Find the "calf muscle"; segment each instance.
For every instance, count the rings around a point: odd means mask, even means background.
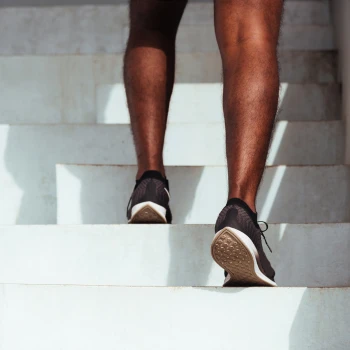
[[[278,104],[279,76],[277,54],[277,48],[283,5],[283,0],[215,0],[215,28],[223,65],[224,86],[223,105],[226,129],[226,149],[228,166],[229,186],[229,198],[237,197],[242,199],[255,211],[255,202],[265,165]]]

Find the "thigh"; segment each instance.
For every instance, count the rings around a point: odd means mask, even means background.
[[[220,44],[225,45],[226,43],[230,44],[234,41],[239,43],[248,40],[261,40],[268,41],[277,46],[283,10],[284,0],[214,0],[215,6],[215,24],[217,37]]]
[[[188,0],[130,0],[130,25],[131,29],[149,30],[160,31],[166,34],[171,34],[175,35],[180,22]]]

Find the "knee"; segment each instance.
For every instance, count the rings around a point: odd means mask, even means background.
[[[218,40],[220,52],[224,63],[231,65],[233,61],[237,61],[241,57],[245,59],[260,56],[261,60],[264,56],[268,59],[277,59],[278,34],[265,26],[261,25],[261,26],[255,24],[252,26],[242,27],[235,36],[228,37],[224,37],[223,40]]]
[[[217,11],[218,15],[216,19],[216,32],[219,46],[222,53],[230,52],[235,49],[246,48],[251,48],[255,50],[275,50],[278,44],[283,4],[283,0],[253,0],[246,0],[243,2],[237,1],[236,3],[231,1],[221,2],[222,9]],[[230,6],[231,11],[227,8],[223,5]],[[267,6],[273,2],[274,6]]]
[[[237,31],[234,35],[230,36],[226,36],[223,42],[223,46],[224,48],[230,45],[234,45],[238,47],[250,46],[261,47],[276,47],[278,43],[279,33],[279,27],[275,27],[270,23],[266,23],[266,21],[262,19],[257,19],[252,21],[246,20],[241,22]]]
[[[262,47],[276,47],[278,43],[280,28],[280,24],[268,22],[265,18],[257,18],[250,20],[242,21],[236,40],[237,45],[241,46],[248,45],[253,45],[257,47],[257,48]]]

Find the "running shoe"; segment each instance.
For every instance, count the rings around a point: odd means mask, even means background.
[[[158,171],[146,171],[136,183],[135,187],[130,199],[127,210],[127,214],[128,222],[133,224],[140,223],[156,223],[171,224],[172,220],[172,215],[169,206],[170,197],[168,180],[162,176]]]
[[[253,212],[245,202],[237,198],[234,198],[229,200],[219,216],[215,228],[215,236],[211,248],[212,257],[225,271],[226,278],[223,286],[277,286],[274,280],[275,272],[264,252],[262,244],[262,237],[264,238],[267,245],[269,247],[263,232],[260,227],[257,220],[257,214]]]

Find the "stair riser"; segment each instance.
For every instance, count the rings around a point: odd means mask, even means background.
[[[258,197],[258,210],[260,219],[273,223],[285,223],[342,222],[349,220],[348,202],[349,180],[349,167],[278,167],[267,169]],[[134,176],[136,172],[136,167],[128,166],[121,167],[115,166],[68,166],[57,166],[58,220],[58,224],[105,224],[126,223],[125,211],[134,183]],[[174,220],[175,224],[213,224],[225,203],[227,196],[227,173],[225,167],[168,167],[167,174],[170,181],[171,199]],[[337,186],[329,186],[325,184],[337,184]]]
[[[69,142],[73,148],[79,145],[89,145],[99,157],[85,155],[85,149],[79,149],[75,150],[81,157],[73,157],[78,164],[91,163],[90,159],[94,159],[95,163],[131,165],[136,164],[136,159],[130,125],[90,126],[64,126],[45,125],[41,126],[1,126],[4,139],[17,131],[26,138],[19,143],[18,150],[20,151],[20,146],[27,146],[33,136],[39,134],[42,139],[47,140],[46,146],[57,148],[56,152],[44,148],[38,151],[38,154],[27,154],[43,165],[49,157],[57,163],[66,162],[71,159],[71,155],[66,155],[62,148],[64,143]],[[276,123],[267,161],[267,165],[331,165],[343,163],[343,152],[344,144],[343,125],[342,121],[320,122],[292,122],[280,121]],[[164,159],[166,165],[199,166],[197,165],[221,166],[226,165],[225,136],[224,122],[219,123],[195,124],[169,124],[165,138]],[[69,140],[71,130],[80,140]],[[6,142],[1,150],[6,158]],[[45,143],[37,140],[33,148]],[[52,136],[52,138],[41,136],[40,132]],[[92,145],[90,139],[91,135],[95,141]],[[40,159],[35,158],[39,155],[43,155]],[[106,139],[101,143],[100,138]],[[8,142],[12,142],[11,138]]]
[[[338,119],[340,115],[340,97],[339,86],[334,84],[329,85],[303,84],[294,84],[282,83],[280,91],[280,98],[278,119],[283,120],[309,121],[314,120],[330,120]],[[222,83],[217,83],[205,84],[177,84],[175,87],[170,108],[169,123],[194,123],[221,122],[223,119],[222,96]],[[103,124],[130,123],[130,119],[126,99],[124,84],[116,84],[114,85],[103,85],[97,86],[97,119],[98,123]]]
[[[215,349],[232,350],[233,346],[242,349],[277,349],[281,350],[320,349],[346,349],[350,341],[349,331],[350,321],[349,313],[344,312],[344,305],[350,304],[350,292],[346,289],[316,289],[312,290],[300,289],[233,289],[229,290],[200,288],[131,288],[47,286],[29,286],[5,285],[0,288],[0,305],[4,310],[4,314],[0,314],[3,324],[0,330],[3,334],[3,350],[25,349],[38,350],[115,349],[117,344],[118,348],[131,349],[197,349],[210,350]]]
[[[56,126],[0,126],[0,182],[2,186],[2,196],[0,196],[0,224],[27,223],[56,223],[56,201],[55,164],[60,163],[97,164],[137,164],[129,126],[86,126],[58,125]],[[285,160],[296,161],[296,157],[306,162],[327,161],[340,161],[341,145],[339,141],[341,124],[334,123],[334,127],[320,127],[314,130],[312,126],[290,127],[284,122],[280,122],[277,126],[269,158],[271,162],[284,163]],[[224,164],[224,132],[221,125],[208,124],[203,126],[189,125],[170,125],[168,130],[164,155],[166,163],[174,165],[187,164]],[[132,180],[135,175],[133,169],[130,175]],[[329,218],[329,214],[325,212],[325,218]],[[337,218],[344,218],[341,213]],[[220,199],[227,197],[225,193]],[[310,123],[316,126],[320,123]]]
[[[0,30],[2,37],[0,48],[0,55],[75,54],[112,53],[120,53],[124,51],[127,32],[125,28],[128,24],[128,13],[127,6],[82,6],[74,7],[5,8],[0,10]],[[317,31],[312,28],[312,24],[329,24],[329,15],[326,5],[312,2],[308,4],[296,3],[286,5],[285,24],[284,28],[285,36],[282,47],[288,49],[328,49],[333,47],[330,27],[324,26],[317,26]],[[179,32],[178,47],[180,51],[186,52],[195,50],[206,51],[217,50],[215,39],[213,33],[212,6],[207,6],[195,15],[197,11],[196,6],[192,6],[185,18]],[[189,39],[204,44],[199,47],[193,47],[188,41]],[[297,30],[303,23],[302,30],[303,36],[298,38]],[[196,36],[197,29],[193,27],[193,23],[203,27]],[[210,40],[204,41],[206,34]]]
[[[121,226],[60,226],[2,227],[0,232],[0,283],[43,284],[62,284],[140,286],[222,286],[224,278],[223,271],[210,257],[210,247],[214,234],[214,225],[188,225],[184,226],[144,225]],[[265,234],[274,254],[270,254],[265,245],[265,250],[276,272],[276,281],[279,286],[341,287],[350,285],[350,257],[348,253],[348,247],[350,243],[350,225],[327,225],[270,225],[269,231]]]
[[[13,124],[22,123],[96,123],[98,113],[101,118],[106,102],[106,86],[122,82],[123,55],[112,56],[103,55],[101,56],[66,56],[44,57],[0,57],[0,88],[2,92],[2,102],[0,108],[0,122]],[[334,54],[324,53],[284,52],[280,57],[281,68],[281,81],[292,83],[332,83],[336,80],[335,59]],[[301,119],[308,118],[313,115],[320,119],[329,119],[336,118],[339,110],[339,96],[335,94],[335,87],[302,85],[298,93],[299,86],[290,86],[285,97],[289,102],[304,92],[310,99],[310,106],[315,106],[318,100],[319,105],[312,114],[302,101],[307,99],[301,99],[300,104],[306,109],[285,107],[285,114],[288,119],[296,118]],[[196,84],[209,83],[219,84],[222,80],[221,60],[218,53],[210,54],[178,54],[176,83]],[[320,101],[321,96],[326,99],[324,103]],[[323,109],[325,102],[329,106]],[[334,97],[333,101],[329,100]]]

